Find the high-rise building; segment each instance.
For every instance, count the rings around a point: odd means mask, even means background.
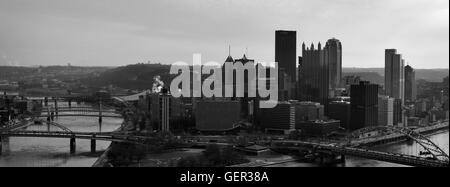
[[[405,78],[404,73],[404,61],[401,54],[398,54],[396,49],[386,49],[385,52],[385,95],[389,96],[396,99],[400,99],[403,104],[404,102],[404,82]]]
[[[318,45],[317,50],[313,43],[308,49],[303,42],[302,49],[302,73],[299,85],[300,96],[299,100],[304,101],[309,101],[318,102],[327,107],[329,95],[329,81],[328,64],[324,57],[324,54],[320,42]]]
[[[172,97],[166,88],[163,88],[161,93],[156,93],[148,94],[144,97],[140,97],[138,104],[139,107],[142,112],[147,113],[149,119],[149,123],[146,128],[149,130],[153,129],[154,130],[169,131],[172,129],[180,127],[179,121],[183,115],[182,106],[180,99]]]
[[[390,96],[379,96],[378,99],[378,125],[381,126],[393,126],[394,112],[394,99],[389,97]]]
[[[235,100],[239,100],[241,103],[241,117],[244,119],[248,118],[248,116],[250,112],[249,103],[254,98],[249,98],[249,81],[251,81],[249,78],[255,79],[255,83],[257,81],[255,77],[249,77],[248,71],[244,71],[244,82],[243,87],[244,93],[244,97]],[[242,63],[244,66],[248,63],[254,63],[256,62],[252,59],[246,58],[248,57],[244,54],[242,58],[241,59],[237,59],[233,62],[236,63]],[[236,87],[237,81],[236,77],[236,72],[233,72],[234,86],[234,91],[236,94]],[[252,88],[254,93],[258,93],[256,91],[257,89],[257,88],[256,84],[254,88]]]
[[[160,121],[161,131],[166,132],[170,132],[170,124],[171,106],[171,97],[166,91],[164,94],[164,92],[160,95],[159,99],[160,113]]]
[[[399,99],[394,99],[393,116],[393,125],[396,126],[403,126],[402,123],[403,119],[404,115],[403,117],[402,105],[402,101]]]
[[[287,134],[294,130],[295,130],[296,121],[295,120],[295,105],[289,102],[279,102],[277,106],[273,108],[262,108],[260,109],[261,115],[260,114],[261,121],[260,123],[262,128],[264,128],[266,132],[281,132],[285,134]]]
[[[417,92],[417,87],[415,77],[415,72],[413,68],[411,66],[407,65],[405,68],[404,73],[405,71],[405,100],[408,101],[412,102],[416,100]]]
[[[339,120],[317,120],[313,121],[306,121],[298,123],[297,124],[296,128],[301,130],[302,134],[309,137],[325,137],[330,135],[335,132],[339,131],[341,125]]]
[[[346,101],[333,101],[329,103],[328,115],[329,118],[333,119],[340,120],[341,124],[340,122],[341,127],[346,129],[350,129],[351,111],[351,106],[350,102]]]
[[[328,40],[323,50],[324,51],[325,59],[328,63],[329,75],[329,87],[332,91],[333,90],[340,87],[341,86],[342,72],[342,45],[340,41],[337,39],[333,38]]]
[[[279,70],[278,77],[278,95],[279,101],[288,101],[294,98],[294,94],[295,86],[294,82],[291,81],[292,79],[284,68],[280,68]]]
[[[301,63],[299,67],[300,68],[298,78],[299,80],[298,99],[304,101],[310,101],[319,102],[325,106],[325,110],[327,111],[330,96],[335,98],[338,88],[342,87],[341,80],[342,82],[342,45],[340,41],[334,38],[328,40],[324,48],[323,49],[320,42],[316,48],[313,43],[308,49],[304,43],[302,45],[302,52]]]
[[[374,126],[378,126],[378,85],[374,84],[370,84],[369,82],[365,81],[361,81],[359,85],[351,85],[351,119],[350,130],[355,130],[367,127]]]
[[[279,68],[282,68],[286,70],[286,72],[292,80],[292,82],[296,82],[297,75],[296,74],[296,69],[297,53],[296,55],[297,47],[297,38],[296,31],[291,31],[277,30],[275,36],[275,62],[278,62],[279,66]]]
[[[324,119],[324,106],[319,103],[311,102],[302,102],[290,101],[295,105],[296,123],[303,121],[320,120]]]
[[[232,130],[241,119],[241,106],[239,101],[230,101],[232,100],[226,101],[227,100],[221,101],[208,101],[204,100],[197,102],[197,108],[195,109],[196,129],[203,131],[214,132],[227,131]]]

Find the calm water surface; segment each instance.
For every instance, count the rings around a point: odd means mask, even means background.
[[[89,156],[90,150],[90,140],[86,140],[76,139],[76,155],[69,155],[69,139],[55,138],[41,138],[19,137],[11,137],[3,142],[3,154],[0,158],[0,167],[90,167],[97,160],[97,156]],[[116,118],[103,118],[103,122],[99,126],[98,118],[92,117],[63,117],[55,119],[55,122],[63,125],[73,131],[82,132],[110,132],[118,129],[123,121],[124,120]],[[96,151],[104,151],[110,144],[110,142],[104,141],[96,141]],[[29,127],[28,130],[47,130],[47,125]],[[89,105],[72,103],[72,107],[89,107]],[[67,107],[67,103],[58,103],[58,106]],[[51,127],[51,130],[60,130],[55,127]]]

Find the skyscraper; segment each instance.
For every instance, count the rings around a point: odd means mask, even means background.
[[[323,51],[320,42],[318,45],[317,50],[313,43],[308,49],[303,42],[302,49],[302,55],[301,73],[300,86],[299,90],[300,92],[300,100],[305,101],[309,101],[318,102],[327,107],[329,94],[329,79],[328,62],[325,60]]]
[[[415,72],[413,68],[411,66],[407,65],[405,68],[405,99],[406,101],[410,101],[412,102],[416,100],[417,91],[416,91],[417,89],[415,77]]]
[[[292,82],[296,82],[296,69],[297,53],[296,55],[297,40],[296,31],[291,31],[277,30],[275,36],[275,62],[278,62],[279,66],[279,68],[281,68],[285,69],[287,74],[289,75],[292,80]]]
[[[393,126],[394,124],[394,99],[389,97],[390,96],[379,96],[378,99],[378,122],[379,126]]]
[[[323,50],[324,51],[325,59],[328,63],[329,75],[329,87],[332,91],[333,90],[341,86],[342,72],[342,45],[340,41],[337,39],[333,38],[328,40]]]
[[[249,79],[255,79],[253,78],[248,76],[248,71],[244,71],[244,82],[243,86],[244,92],[244,97],[239,99],[241,103],[241,117],[245,119],[247,118],[250,111],[249,106],[249,102],[254,99],[253,98],[249,98],[249,91],[250,93],[249,86],[249,81],[252,81]],[[241,59],[236,59],[234,63],[241,63],[244,65],[248,63],[254,63],[256,62],[252,59],[248,59],[245,53]],[[236,92],[236,72],[233,73],[234,85],[234,92]],[[254,93],[256,93],[257,86],[256,88],[256,85],[253,89],[252,87]]]
[[[367,127],[374,126],[378,126],[378,85],[374,84],[370,84],[369,82],[365,81],[361,81],[359,85],[351,85],[351,115],[350,130],[355,130]]]
[[[279,102],[277,106],[274,108],[264,108],[260,109],[261,113],[261,127],[267,132],[283,132],[283,134],[288,134],[293,131],[295,130],[296,121],[295,120],[296,115],[295,106],[293,103],[289,102]]]
[[[398,54],[396,49],[386,49],[385,52],[385,93],[386,95],[396,99],[400,99],[404,104],[404,79],[405,81],[404,72],[404,61],[401,54]]]
[[[160,113],[160,121],[161,131],[166,132],[170,132],[170,116],[171,104],[170,102],[171,98],[170,98],[171,96],[167,94],[167,91],[161,94],[159,99]]]

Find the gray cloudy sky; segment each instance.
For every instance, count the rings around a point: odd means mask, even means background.
[[[241,57],[248,46],[250,57],[260,61],[274,61],[274,31],[278,29],[297,30],[299,56],[301,42],[326,42],[327,38],[336,37],[342,41],[344,50],[343,65],[347,67],[384,67],[384,48],[397,48],[412,66],[419,68],[448,68],[449,56],[449,0],[443,0],[128,0],[0,0],[0,64],[33,65],[47,65],[64,64],[98,66],[115,66],[148,61],[166,63],[181,61],[192,62],[192,54],[197,51],[203,55],[203,60],[224,61],[228,53],[228,45],[232,45],[232,56]]]

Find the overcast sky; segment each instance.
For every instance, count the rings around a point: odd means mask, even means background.
[[[343,67],[384,67],[384,48],[396,48],[402,53],[409,64],[416,68],[448,68],[449,56],[449,0],[443,0],[69,0],[0,0],[0,65],[64,65],[69,64],[83,66],[116,66],[150,61],[154,63],[159,62],[168,64],[177,61],[192,62],[192,53],[202,53],[204,61],[218,61],[223,62],[228,54],[228,44],[231,48],[232,57],[242,57],[248,47],[249,57],[259,61],[273,61],[275,29],[297,30],[298,54],[300,56],[301,43],[323,42],[332,37],[338,38],[343,43]]]

